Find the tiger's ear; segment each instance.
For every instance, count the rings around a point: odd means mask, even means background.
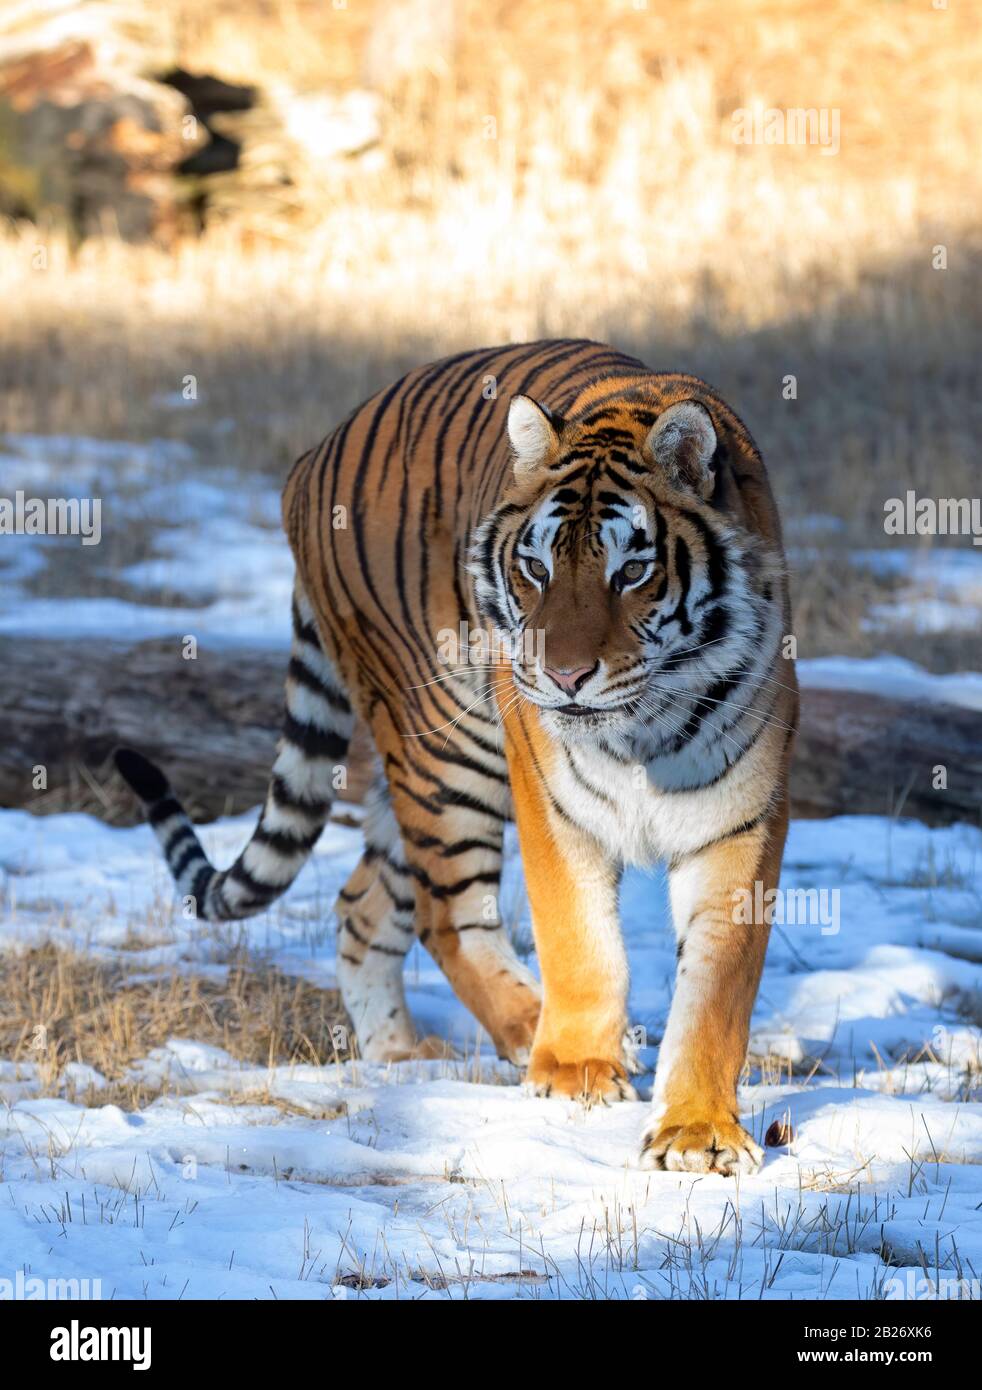
[[[671,405],[661,414],[648,435],[647,446],[655,462],[663,468],[674,486],[694,491],[705,500],[712,495],[715,484],[715,473],[711,465],[717,444],[717,438],[711,417],[707,409],[697,401],[689,400]]]
[[[526,395],[517,395],[512,398],[509,407],[507,427],[508,437],[514,453],[513,466],[516,477],[528,476],[555,458],[559,451],[559,431],[561,423],[550,411]]]

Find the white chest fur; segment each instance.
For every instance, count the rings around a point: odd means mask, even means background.
[[[772,794],[772,779],[766,770],[773,765],[773,730],[765,733],[735,766],[717,780],[693,790],[669,790],[681,782],[699,780],[697,767],[690,768],[691,777],[678,775],[686,770],[674,765],[670,777],[664,764],[623,761],[591,743],[568,746],[562,756],[557,758],[550,779],[551,791],[567,814],[602,843],[613,859],[640,866],[693,851],[755,817],[765,808]],[[717,770],[709,769],[710,779]]]

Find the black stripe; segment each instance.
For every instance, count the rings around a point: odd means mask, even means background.
[[[468,876],[451,884],[440,884],[434,881],[420,865],[407,864],[408,871],[427,891],[432,897],[441,900],[460,895],[476,884],[499,885],[501,872],[497,869]]]
[[[471,837],[449,842],[445,842],[437,836],[418,831],[410,827],[402,829],[403,838],[416,847],[422,849],[435,849],[440,856],[446,858],[454,857],[475,850],[490,851],[500,855],[502,845],[477,837]]]
[[[699,532],[707,553],[707,564],[710,593],[699,601],[700,606],[711,598],[720,596],[726,588],[727,576],[727,558],[713,531],[703,517],[695,512],[680,508],[682,514]]]
[[[214,877],[216,871],[207,861],[198,872],[191,884],[190,896],[194,898],[197,904],[204,908],[207,891],[211,881]]]
[[[504,785],[508,784],[507,774],[503,761],[500,771],[488,767],[458,750],[449,746],[434,747],[425,737],[419,740],[429,756],[476,773],[491,781]]]
[[[197,843],[197,838],[193,826],[186,821],[174,831],[163,846],[164,853],[167,859],[171,859],[175,851],[185,842],[190,840]]]
[[[179,882],[185,871],[195,860],[199,859],[207,866],[207,859],[199,844],[195,843],[187,848],[177,861],[171,864],[171,871],[175,880]]]
[[[436,799],[440,805],[459,809],[467,809],[501,822],[506,818],[495,808],[482,801],[477,797],[458,789],[444,786],[438,791]]]
[[[365,949],[381,954],[402,958],[406,953],[407,948],[391,947],[372,942],[356,930],[349,918],[345,918],[342,923],[342,929],[348,931]],[[352,957],[346,957],[353,964],[362,964],[363,962],[354,961]]]
[[[768,807],[755,817],[745,822],[731,830],[712,839],[695,849],[674,855],[670,861],[669,869],[676,869],[683,863],[703,853],[707,850],[751,832],[766,820],[770,812]]]
[[[295,836],[289,833],[273,830],[260,823],[254,833],[250,842],[266,845],[287,858],[300,854],[308,854],[319,838],[322,831],[322,827],[301,836]]]
[[[147,815],[149,823],[153,826],[159,825],[176,815],[185,815],[183,808],[174,796],[166,796],[149,808]]]
[[[403,780],[398,780],[393,783],[393,789],[401,791],[411,798],[415,803],[432,815],[437,817],[443,814],[443,808],[439,806],[429,798],[420,794],[411,786]]]
[[[339,712],[345,714],[351,714],[351,704],[343,693],[327,685],[311,668],[306,665],[298,654],[294,653],[290,658],[287,675],[300,685],[323,697],[326,702]]]
[[[575,762],[570,750],[563,748],[569,770],[577,784],[603,804],[611,807],[616,804],[613,798],[595,787],[582,775]]]
[[[293,596],[291,611],[293,630],[296,636],[320,650],[321,646],[319,634],[314,623],[302,617],[295,595]]]
[[[245,866],[241,858],[227,871],[225,876],[226,880],[234,880],[249,890],[254,902],[266,902],[270,901],[287,890],[289,883],[279,884],[271,884],[255,878]],[[239,911],[229,902],[226,906]]]
[[[388,882],[384,874],[380,873],[378,877],[380,883],[396,910],[406,913],[414,913],[416,906],[415,899],[401,896]]]
[[[735,756],[724,750],[724,764],[720,771],[707,780],[691,784],[660,788],[660,793],[667,796],[707,789],[719,784],[742,760],[755,744],[768,724],[766,720],[760,720],[750,737],[744,741]]]
[[[271,779],[270,793],[275,803],[282,808],[299,810],[303,814],[311,818],[325,820],[330,810],[331,802],[317,797],[310,797],[305,794],[294,793],[281,775],[275,773]]]
[[[303,752],[307,758],[326,758],[337,764],[344,760],[349,745],[349,738],[330,731],[322,730],[311,724],[299,721],[287,710],[283,727],[284,737]]]

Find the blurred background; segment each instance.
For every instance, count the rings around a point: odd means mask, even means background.
[[[637,354],[653,367],[700,373],[728,397],[761,446],[786,520],[801,657],[893,657],[938,674],[979,668],[982,553],[965,538],[884,536],[884,502],[907,492],[964,498],[979,490],[982,173],[977,148],[982,27],[977,5],[936,0],[732,0],[728,3],[588,0],[8,0],[0,6],[0,418],[6,486],[75,488],[105,498],[100,546],[49,544],[18,568],[9,564],[0,632],[152,637],[210,616],[215,633],[275,628],[290,584],[275,498],[291,463],[367,395],[411,365],[464,347],[558,335],[598,337]],[[811,139],[784,140],[766,113],[812,112]]]

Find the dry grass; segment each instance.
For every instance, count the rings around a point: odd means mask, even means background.
[[[9,429],[127,435],[178,434],[198,446],[203,467],[213,460],[279,473],[358,401],[410,363],[469,344],[568,333],[608,338],[659,366],[699,371],[730,396],[762,444],[787,514],[832,510],[869,540],[882,534],[882,501],[907,486],[972,495],[980,405],[973,364],[982,346],[978,286],[982,176],[974,152],[973,101],[982,37],[964,5],[937,12],[918,0],[868,5],[743,0],[732,5],[496,3],[459,5],[454,51],[394,83],[387,94],[383,161],[342,171],[314,226],[276,244],[223,227],[170,253],[95,240],[75,253],[57,236],[22,227],[1,244],[0,296],[10,308],[0,359],[3,425]],[[180,26],[183,62],[227,76],[338,88],[362,77],[378,5],[168,3]],[[757,102],[840,110],[841,151],[733,143],[732,112]],[[194,373],[202,403],[178,413],[156,402]],[[932,270],[931,247],[948,246],[949,269]],[[782,399],[782,378],[797,375],[798,400]],[[39,241],[47,250],[47,270],[32,268]],[[495,117],[496,139],[483,139],[486,117]]]
[[[129,971],[120,961],[106,962],[46,945],[23,953],[4,953],[0,958],[0,1057],[37,1065],[41,1094],[60,1094],[66,1087],[64,1068],[75,1061],[97,1069],[110,1084],[108,1088],[89,1092],[86,1099],[102,1104],[112,1101],[136,1108],[147,1103],[160,1088],[127,1079],[128,1067],[175,1036],[221,1047],[237,1060],[260,1066],[296,1063],[323,1065],[337,1058],[330,1030],[337,1025],[349,1026],[337,990],[324,990],[241,954],[234,955],[222,977]]]

